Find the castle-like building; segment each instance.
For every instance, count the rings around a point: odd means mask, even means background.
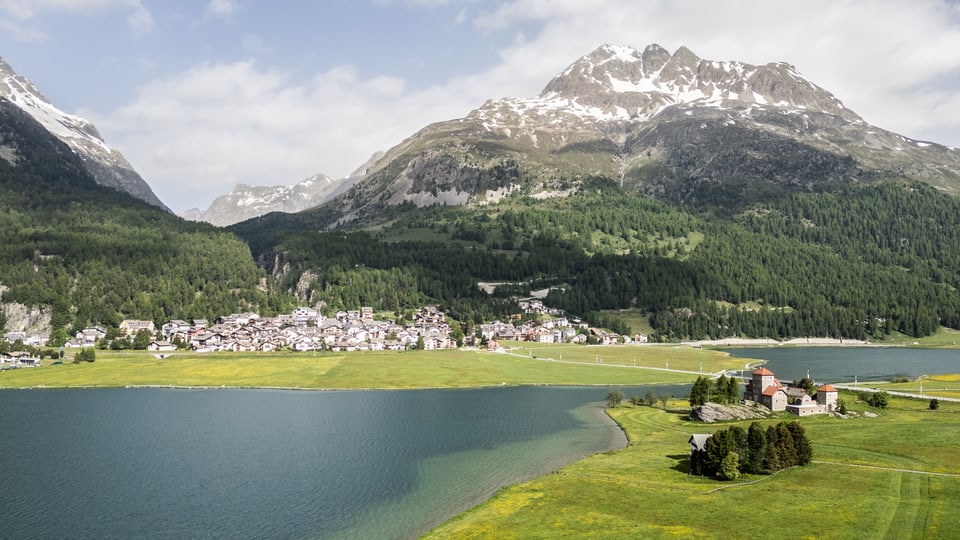
[[[833,411],[837,406],[838,390],[827,383],[817,388],[816,399],[812,398],[801,388],[793,388],[782,384],[769,369],[762,367],[752,372],[744,393],[744,400],[759,403],[774,411],[785,411],[801,416],[824,413]]]

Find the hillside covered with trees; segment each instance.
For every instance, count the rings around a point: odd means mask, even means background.
[[[118,191],[97,186],[73,153],[13,105],[0,99],[0,204],[0,282],[3,302],[42,307],[51,313],[55,339],[61,340],[73,329],[95,324],[115,327],[122,318],[139,318],[160,321],[171,318],[204,318],[245,309],[269,309],[274,298],[257,287],[263,273],[254,263],[248,247],[231,234],[208,225],[187,222]]]
[[[568,197],[540,200],[518,194],[492,205],[450,208],[441,206],[397,209],[382,224],[351,232],[317,232],[308,215],[271,215],[234,226],[233,230],[248,241],[255,257],[269,270],[282,278],[281,287],[291,292],[300,284],[303,299],[347,306],[357,299],[381,309],[404,309],[426,297],[449,305],[461,318],[478,320],[501,312],[508,296],[549,288],[548,305],[613,324],[607,310],[639,310],[647,314],[658,340],[746,337],[783,338],[817,336],[858,339],[882,339],[895,331],[920,338],[944,326],[960,328],[958,276],[960,200],[922,184],[892,181],[834,191],[782,195],[731,216],[622,193],[613,182],[597,179],[586,189]],[[477,282],[511,283],[498,289],[492,301],[476,287]]]

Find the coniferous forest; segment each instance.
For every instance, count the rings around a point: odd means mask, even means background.
[[[610,319],[605,310],[639,309],[648,314],[658,340],[752,337],[785,338],[811,336],[879,340],[895,331],[920,338],[943,326],[960,328],[960,296],[957,292],[960,249],[960,200],[922,184],[890,182],[832,192],[795,194],[772,200],[731,217],[623,194],[606,183],[566,198],[536,201],[521,197],[485,207],[457,208],[435,207],[413,211],[387,225],[354,232],[308,232],[311,224],[302,216],[271,215],[232,228],[250,243],[255,256],[272,272],[283,266],[289,270],[281,287],[290,291],[304,269],[312,271],[308,299],[339,305],[361,293],[380,309],[391,309],[421,295],[458,307],[457,313],[468,319],[497,314],[494,303],[474,285],[477,281],[510,282],[509,293],[522,294],[549,287],[547,304],[586,317]],[[383,271],[404,279],[388,286]]]

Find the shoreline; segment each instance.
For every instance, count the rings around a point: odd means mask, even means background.
[[[696,347],[780,347],[784,346],[797,347],[898,347],[909,348],[905,345],[895,344],[880,344],[866,340],[847,340],[836,338],[809,337],[811,338],[793,338],[788,340],[780,341],[770,338],[725,338],[718,340],[683,341],[679,344]]]

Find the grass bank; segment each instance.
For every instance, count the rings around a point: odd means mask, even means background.
[[[542,345],[531,350],[518,348],[511,354],[469,350],[331,353],[218,353],[214,354],[176,353],[161,360],[154,353],[98,351],[95,363],[53,365],[0,372],[0,388],[48,387],[52,388],[79,387],[170,386],[201,387],[272,387],[314,389],[373,389],[444,388],[536,384],[565,385],[633,385],[688,382],[695,378],[694,374],[645,368],[670,364],[670,369],[698,369],[702,363],[706,372],[735,368],[742,362],[720,353],[683,347],[586,347]],[[603,356],[603,364],[597,363],[597,355]]]
[[[954,511],[960,501],[960,455],[953,450],[960,439],[960,404],[943,404],[937,412],[928,410],[926,401],[894,398],[878,418],[840,419],[820,416],[800,418],[814,447],[814,464],[768,476],[749,477],[732,483],[687,476],[688,437],[693,433],[709,433],[728,426],[706,425],[687,421],[685,404],[676,400],[668,411],[649,407],[620,407],[609,412],[623,427],[631,443],[624,450],[592,456],[546,476],[501,490],[494,498],[429,533],[426,538],[765,538],[773,535],[795,538],[960,538],[960,515]],[[850,393],[842,396],[856,412],[869,409]]]

